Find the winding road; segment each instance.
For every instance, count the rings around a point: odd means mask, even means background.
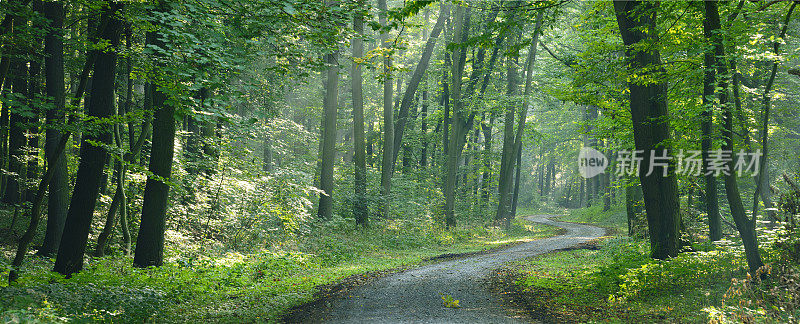
[[[349,295],[342,298],[332,300],[328,309],[319,321],[326,323],[520,323],[524,320],[506,312],[500,303],[491,295],[484,283],[492,271],[500,268],[505,263],[549,252],[592,240],[604,235],[605,229],[592,226],[551,220],[555,215],[535,215],[527,217],[529,221],[560,227],[568,230],[566,234],[545,239],[536,240],[483,254],[431,264],[385,277],[351,291]],[[444,306],[441,296],[449,295],[460,301],[460,308],[448,308]]]

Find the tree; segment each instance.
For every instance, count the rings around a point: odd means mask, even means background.
[[[169,194],[169,182],[171,178],[174,150],[176,100],[168,100],[168,94],[169,76],[164,75],[165,71],[159,71],[157,67],[164,67],[164,51],[167,45],[161,32],[148,32],[147,41],[149,46],[158,49],[153,56],[157,62],[156,81],[151,86],[153,106],[155,110],[152,126],[152,144],[148,170],[151,174],[146,181],[142,209],[141,223],[134,252],[134,265],[138,267],[159,266],[163,265],[163,258],[164,238],[166,226],[166,216]],[[168,12],[168,2],[159,2],[156,11],[161,12]],[[159,28],[167,28],[167,22],[162,21],[158,22]]]
[[[83,257],[86,246],[92,218],[101,185],[101,175],[108,158],[105,148],[100,145],[111,145],[111,135],[109,130],[102,128],[84,133],[81,144],[79,164],[72,196],[67,214],[64,230],[57,254],[54,271],[68,276],[81,270],[83,265]],[[114,49],[119,43],[122,24],[116,16],[122,7],[122,3],[108,2],[104,6],[101,20],[108,22],[100,25],[104,28],[100,37],[111,46],[110,50],[98,52],[94,68],[90,101],[88,106],[87,115],[96,118],[107,118],[113,114],[115,102],[114,94],[116,70],[117,53]]]
[[[364,226],[368,225],[368,209],[366,201],[366,192],[367,182],[365,148],[364,117],[364,108],[362,88],[363,81],[360,61],[363,54],[363,14],[360,10],[365,10],[363,1],[359,1],[358,6],[353,16],[353,28],[356,33],[352,40],[352,54],[354,61],[351,68],[351,72],[353,111],[353,139],[354,155],[353,159],[354,165],[354,193],[353,214],[357,224]]]
[[[64,10],[62,2],[45,2],[42,4],[44,17],[50,20],[50,30],[44,39],[44,48],[46,56],[45,65],[46,93],[48,97],[52,98],[53,107],[46,114],[46,122],[48,126],[46,133],[45,156],[56,154],[57,145],[64,134],[56,128],[65,123],[64,65],[63,37],[62,39]],[[49,185],[49,194],[47,216],[47,224],[43,243],[37,254],[45,256],[50,256],[57,252],[59,246],[69,204],[69,192],[67,168],[67,160],[62,149],[59,155],[55,157],[56,164],[48,167],[54,169]]]
[[[394,167],[403,141],[403,136],[405,129],[409,110],[412,104],[416,92],[419,85],[427,71],[432,54],[440,34],[449,15],[449,7],[445,5],[441,5],[438,18],[425,45],[421,58],[415,69],[411,78],[407,84],[406,89],[401,102],[398,114],[398,119],[394,128],[394,137],[392,163]]]
[[[379,22],[382,27],[380,37],[383,53],[383,126],[384,136],[383,151],[381,169],[381,194],[383,201],[382,212],[384,217],[388,218],[390,213],[390,204],[391,182],[393,171],[393,164],[392,157],[394,150],[394,114],[392,106],[393,91],[392,84],[392,71],[391,44],[388,37],[387,26],[387,18],[388,12],[386,0],[378,0]]]
[[[715,89],[715,61],[713,48],[708,48],[704,54],[704,64],[705,70],[703,84],[703,111],[700,116],[701,120],[701,129],[702,135],[701,146],[704,172],[708,171],[710,159],[709,155],[713,147],[712,142],[713,138],[712,131],[712,127],[713,123],[712,119],[714,106],[713,105]],[[722,238],[721,218],[719,208],[717,194],[716,177],[710,173],[705,175],[705,188],[706,196],[705,203],[709,224],[709,240],[716,241]],[[712,33],[719,33],[718,25],[715,32],[707,12],[704,17],[703,24],[704,34],[710,39]],[[705,10],[709,10],[707,4]]]
[[[453,107],[453,115],[450,123],[452,128],[447,149],[443,190],[445,198],[444,213],[447,227],[452,227],[456,225],[456,221],[454,211],[456,176],[459,162],[466,139],[466,135],[471,128],[474,114],[468,114],[465,108],[465,101],[462,97],[462,77],[464,70],[466,58],[466,46],[453,46],[452,57],[450,91]],[[466,42],[469,32],[471,8],[458,6],[456,10],[455,27],[453,39],[462,44]]]
[[[615,0],[614,5],[615,13],[624,44],[626,48],[627,68],[628,73],[645,76],[647,82],[633,81],[628,82],[630,93],[630,105],[634,136],[635,148],[644,152],[646,158],[642,161],[639,173],[647,217],[651,246],[651,257],[658,259],[664,259],[676,256],[679,251],[679,230],[680,222],[677,192],[677,181],[675,175],[665,166],[666,175],[655,173],[647,175],[650,164],[649,154],[670,152],[670,139],[667,99],[667,82],[658,78],[663,71],[659,50],[654,46],[646,46],[657,41],[656,23],[658,3],[643,1],[623,1]]]
[[[335,146],[337,138],[336,133],[336,122],[337,118],[339,66],[337,61],[339,53],[338,48],[332,52],[325,55],[325,60],[327,67],[327,77],[325,83],[325,96],[323,102],[323,109],[322,134],[321,138],[322,144],[322,149],[320,153],[321,166],[320,177],[320,190],[318,216],[324,219],[330,219],[332,215],[333,201],[333,170],[336,153]]]

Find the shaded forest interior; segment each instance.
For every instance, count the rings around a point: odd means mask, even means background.
[[[331,286],[420,264],[438,256],[480,251],[558,235],[558,228],[524,220],[524,216],[545,215],[606,227],[610,234],[591,246],[516,263],[511,289],[534,294],[532,307],[569,322],[605,319],[706,322],[797,322],[800,317],[800,230],[800,29],[798,1],[534,1],[320,0],[71,1],[11,0],[0,2],[0,282],[0,321],[245,322],[280,321],[292,308],[315,300]],[[603,172],[588,177],[586,154],[602,158]]]

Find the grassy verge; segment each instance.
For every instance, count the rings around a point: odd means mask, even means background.
[[[800,284],[795,284],[800,268],[796,251],[784,247],[798,246],[796,236],[787,234],[783,229],[767,231],[760,234],[762,254],[768,266],[764,271],[771,274],[764,280],[750,280],[740,241],[735,237],[712,244],[697,244],[693,246],[696,252],[685,252],[666,261],[649,259],[649,243],[645,240],[632,239],[620,234],[628,231],[623,207],[603,213],[599,207],[570,211],[562,220],[595,224],[616,230],[617,236],[603,238],[598,242],[578,248],[541,255],[511,264],[493,278],[493,283],[508,303],[536,319],[546,322],[631,322],[732,323],[747,322],[770,323],[795,322],[800,316]]]
[[[566,322],[620,321],[625,322],[708,322],[708,313],[703,309],[720,306],[733,276],[743,276],[744,263],[734,253],[708,252],[686,253],[668,261],[649,260],[647,246],[639,242],[623,238],[615,238],[598,242],[599,249],[578,249],[553,253],[532,258],[512,264],[506,271],[501,273],[499,281],[508,283],[505,289],[514,291],[514,302],[540,320]]]
[[[443,254],[481,251],[521,241],[551,236],[558,232],[556,228],[517,220],[507,233],[492,227],[475,226],[446,230],[435,227],[426,228],[394,224],[375,225],[369,229],[360,229],[343,222],[332,222],[316,227],[306,239],[298,239],[293,246],[288,245],[260,253],[244,255],[232,252],[211,256],[207,253],[185,253],[180,246],[171,245],[168,262],[161,268],[139,269],[132,267],[130,257],[118,256],[89,260],[85,270],[69,279],[51,273],[52,260],[33,259],[24,266],[22,279],[13,286],[6,286],[5,279],[0,285],[0,322],[41,320],[49,322],[73,321],[172,322],[269,322],[278,320],[290,308],[312,300],[320,287],[336,283],[350,276],[419,264],[432,257]],[[0,261],[0,273],[4,279],[9,269],[11,249],[6,249]]]

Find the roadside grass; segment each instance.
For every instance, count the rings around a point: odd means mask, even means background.
[[[759,228],[760,247],[771,279],[752,281],[748,273],[741,243],[735,235],[713,244],[703,243],[693,245],[694,252],[684,252],[668,260],[654,260],[649,257],[649,241],[627,237],[627,221],[623,205],[602,213],[601,205],[580,210],[573,210],[559,220],[589,223],[613,229],[615,235],[572,249],[545,254],[510,264],[493,279],[512,304],[539,320],[547,322],[648,322],[731,323],[744,322],[771,323],[793,322],[800,318],[800,284],[796,284],[800,270],[796,250],[786,247],[799,246],[795,235],[789,234],[783,226],[772,230]]]
[[[563,322],[618,322],[708,322],[708,316],[704,308],[719,306],[730,284],[731,277],[743,275],[744,265],[733,253],[709,252],[685,253],[668,261],[649,260],[647,244],[625,238],[611,238],[599,242],[600,250],[578,249],[552,253],[517,262],[509,266],[510,272],[505,280],[513,283],[513,288],[526,297],[524,307],[533,308],[541,319]]]
[[[119,255],[88,261],[85,270],[68,279],[51,272],[53,261],[30,257],[24,266],[21,280],[10,287],[6,281],[13,249],[5,246],[0,262],[0,322],[65,322],[69,321],[88,322],[277,322],[290,308],[313,300],[320,287],[337,283],[355,274],[380,275],[380,271],[415,266],[441,254],[476,252],[518,242],[557,235],[557,228],[540,224],[533,224],[517,219],[509,231],[487,226],[467,226],[449,230],[434,226],[417,226],[384,222],[363,230],[344,221],[316,225],[311,234],[293,244],[254,254],[226,253],[210,256],[208,252],[197,253],[178,245],[168,245],[166,265],[158,268],[139,269],[132,266],[132,258]]]

